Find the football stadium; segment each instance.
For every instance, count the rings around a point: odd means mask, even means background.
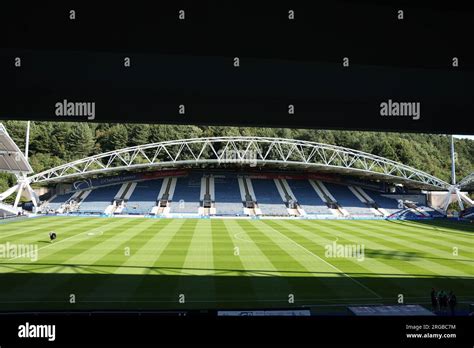
[[[346,147],[290,138],[254,136],[219,136],[176,139],[119,148],[66,162],[39,172],[33,172],[28,156],[28,137],[25,151],[20,149],[5,127],[0,126],[1,145],[0,170],[15,176],[16,183],[0,195],[0,276],[4,285],[0,289],[0,311],[89,310],[309,310],[314,314],[354,314],[354,308],[383,308],[387,310],[414,309],[416,313],[449,314],[448,306],[429,295],[433,291],[456,296],[456,314],[468,315],[474,303],[474,239],[473,174],[455,182],[454,151],[452,147],[452,181],[448,182],[417,168],[374,154]]]

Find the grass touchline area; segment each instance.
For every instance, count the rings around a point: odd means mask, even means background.
[[[396,304],[401,293],[407,303],[427,303],[431,288],[452,290],[463,303],[474,302],[474,224],[444,220],[414,221],[360,220],[278,220],[208,219],[132,219],[50,216],[0,224],[0,245],[29,245],[37,249],[37,260],[20,255],[0,258],[0,310],[32,310],[119,309],[255,308],[336,305],[347,303],[375,303]],[[352,245],[365,254],[358,258],[347,253]],[[327,253],[329,248],[345,248],[345,254]],[[47,234],[53,230],[59,237],[51,243]]]

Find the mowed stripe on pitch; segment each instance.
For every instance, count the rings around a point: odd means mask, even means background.
[[[176,219],[163,226],[160,231],[145,244],[134,257],[134,261],[144,266],[142,275],[138,277],[138,281],[134,286],[132,298],[141,301],[161,301],[178,303],[177,291],[178,283],[178,277],[180,273],[179,264],[167,262],[168,258],[167,250],[175,247],[171,243],[182,230],[189,229],[192,225],[189,224],[184,228],[186,220]]]
[[[369,223],[369,221],[350,221],[350,224],[356,225],[371,226],[369,227],[385,233],[388,235],[394,234],[398,237],[402,237],[406,240],[416,242],[421,240],[424,245],[429,245],[435,247],[439,247],[448,243],[452,245],[462,245],[468,248],[474,248],[474,241],[472,237],[460,237],[452,233],[434,230],[430,231],[428,227],[421,228],[385,221],[384,224],[380,224],[380,221],[375,221],[378,223]],[[439,243],[441,238],[442,238],[443,244]]]
[[[382,221],[374,221],[374,224],[393,225],[405,228],[414,233],[425,234],[435,238],[441,235],[457,240],[473,243],[472,239],[474,231],[474,225],[471,223],[465,223],[458,221],[454,222],[450,222],[435,220],[435,224],[427,223],[422,221],[398,220],[386,220]]]
[[[235,220],[224,220],[228,230],[233,232],[233,239],[235,244],[239,249],[240,259],[244,267],[247,274],[251,276],[281,276],[283,275],[261,249],[250,235],[252,232],[246,230],[244,226],[241,225],[241,221]]]
[[[373,228],[369,225],[360,226],[354,225],[348,221],[347,228],[351,228],[352,232],[362,241],[366,244],[370,243],[373,247],[379,250],[388,247],[392,250],[403,250],[409,242],[411,250],[427,256],[432,255],[446,258],[450,258],[449,265],[444,260],[419,257],[414,260],[404,260],[407,262],[417,265],[434,274],[448,276],[458,276],[467,277],[471,275],[465,271],[462,262],[452,257],[452,253],[450,253],[445,250],[432,248],[422,244],[421,238],[419,242],[411,241],[406,241],[401,237],[396,237],[392,234],[388,234],[377,229]],[[378,243],[373,241],[373,236],[384,240],[384,242]],[[400,261],[387,259],[387,263]],[[327,221],[326,223],[335,226],[332,222]]]
[[[72,227],[69,222],[63,218],[62,220],[52,224],[50,223],[40,223],[36,224],[35,228],[29,228],[24,231],[22,226],[19,226],[22,232],[5,235],[0,241],[1,245],[8,242],[18,244],[25,244],[46,243],[50,243],[49,232],[56,232],[61,239],[67,238],[72,235],[77,231],[76,227],[86,226],[90,224],[95,224],[100,225],[99,219],[80,219]],[[49,218],[41,218],[40,220],[49,220]]]
[[[148,265],[150,261],[155,259],[159,244],[158,240],[163,238],[162,234],[166,227],[171,224],[172,220],[153,220],[149,219],[147,225],[137,226],[137,232],[126,235],[121,245],[117,249],[112,250],[101,258],[97,263],[99,264],[106,265],[111,262],[114,266],[108,267],[108,276],[101,279],[86,297],[90,301],[105,301],[109,302],[118,301],[125,301],[132,302],[135,300],[134,293],[137,287],[141,284],[143,275],[148,274],[150,270]]]
[[[132,219],[115,219],[105,220],[102,225],[91,229],[87,228],[81,233],[78,233],[75,237],[64,242],[63,244],[59,244],[59,240],[51,246],[43,257],[62,263],[64,269],[58,270],[54,272],[66,272],[71,271],[74,273],[78,273],[82,272],[82,267],[87,268],[93,266],[96,261],[105,253],[116,246],[120,241],[120,235],[134,229],[138,223]],[[68,269],[67,265],[71,265],[71,269]]]
[[[261,302],[265,302],[278,300],[287,301],[288,297],[288,290],[291,288],[288,282],[284,277],[285,273],[278,271],[276,259],[270,259],[265,252],[263,244],[258,244],[257,237],[253,231],[246,229],[241,220],[225,220],[226,226],[232,238],[234,243],[239,249],[239,254],[240,260],[245,270],[245,275],[251,278],[252,284],[257,301]]]
[[[104,223],[98,219],[89,220],[83,220],[73,226],[75,228],[67,228],[61,229],[61,234],[57,233],[61,238],[55,242],[51,243],[46,232],[41,233],[35,232],[30,243],[38,248],[37,260],[32,260],[31,257],[23,257],[19,255],[15,257],[11,257],[4,259],[2,263],[0,263],[0,269],[3,269],[1,267],[9,268],[15,271],[20,271],[24,270],[28,272],[38,270],[45,269],[48,271],[49,264],[45,264],[45,260],[50,260],[50,254],[54,252],[63,252],[63,250],[59,248],[58,243],[61,244],[68,242],[72,242],[77,236],[82,237],[85,231],[92,229],[101,229]],[[11,241],[14,243],[19,244],[23,244],[24,242]]]
[[[425,295],[431,286],[452,290],[468,299],[472,292],[473,255],[469,253],[473,240],[469,233],[469,226],[462,226],[460,233],[451,225],[440,224],[441,228],[429,224],[358,220],[345,221],[327,220],[207,220],[75,217],[47,217],[0,225],[0,239],[12,243],[34,243],[41,247],[38,262],[21,258],[0,260],[0,274],[4,274],[5,286],[0,288],[0,308],[5,308],[7,301],[27,301],[19,309],[34,306],[49,308],[47,303],[42,306],[40,301],[52,301],[61,308],[146,309],[229,306],[236,308],[243,306],[291,306],[287,301],[288,292],[295,293],[296,304],[327,303],[332,301],[379,300],[369,293],[355,295],[357,284],[346,285],[350,279],[344,273],[393,302],[399,292],[414,299]],[[338,269],[324,270],[315,261],[325,258],[324,247],[337,239],[338,244],[365,244],[365,260],[331,258],[326,261]],[[67,303],[70,291],[76,293],[78,301],[75,308]],[[58,233],[58,240],[49,244],[48,233],[51,229]],[[459,259],[450,253],[452,245],[459,246]],[[186,304],[180,304],[177,297],[181,293],[186,295]],[[130,256],[126,257],[124,251],[125,246],[130,246]],[[240,256],[232,254],[237,245]]]
[[[314,243],[308,247],[295,240],[295,236],[288,235],[293,227],[290,221],[277,220],[273,221],[267,220],[262,220],[263,224],[269,226],[272,230],[277,232],[286,240],[292,241],[294,257],[305,262],[310,273],[314,276],[324,277],[324,282],[329,288],[327,294],[338,294],[338,296],[343,298],[354,297],[371,297],[378,298],[381,296],[371,288],[352,277],[343,270],[337,266],[332,261],[327,260],[324,255],[318,255],[318,251],[314,251]],[[340,277],[346,280],[342,285]],[[337,278],[337,281],[334,281],[330,278]]]
[[[360,241],[354,238],[353,234],[348,234],[321,224],[314,225],[303,221],[297,221],[287,222],[277,220],[265,222],[267,223],[281,226],[281,232],[285,234],[313,252],[325,258],[326,246],[332,246],[334,242],[342,244],[360,244]],[[349,274],[354,276],[361,275],[380,274],[382,275],[386,273],[404,275],[404,272],[396,268],[391,267],[382,262],[364,257],[364,261],[360,261],[355,257],[330,257],[330,263]],[[335,272],[333,270],[327,274],[330,275]],[[326,234],[318,233],[323,230]]]
[[[194,233],[192,234],[183,265],[183,272],[179,282],[180,294],[184,294],[185,301],[196,302],[215,301],[216,295],[216,290],[214,280],[216,273],[214,264],[213,235],[210,225],[211,221],[198,219],[194,227]]]
[[[142,277],[139,285],[135,288],[134,295],[137,298],[142,298],[146,301],[161,301],[169,303],[175,308],[179,305],[179,295],[183,292],[182,288],[186,286],[180,282],[184,271],[183,266],[185,259],[195,228],[197,220],[177,220],[166,227],[161,235],[161,242],[151,245],[152,249],[155,245],[157,249],[155,255],[151,258],[147,275]]]
[[[47,238],[47,233],[53,231],[57,232],[57,229],[68,232],[70,218],[62,217],[42,217],[40,218],[32,218],[18,222],[13,222],[2,224],[0,224],[0,243],[4,243],[13,240],[17,243],[23,242],[27,238],[35,237],[36,238]],[[79,218],[77,222],[78,224],[84,223],[90,220],[90,218]]]
[[[391,257],[383,257],[383,255],[390,255],[394,253],[401,253],[405,246],[403,245],[395,245],[394,243],[376,239],[373,233],[368,236],[362,233],[358,233],[357,229],[353,227],[349,227],[345,224],[341,226],[332,224],[328,221],[325,221],[324,224],[320,223],[317,225],[331,228],[333,234],[338,237],[349,238],[352,242],[337,241],[341,244],[346,243],[351,243],[364,244],[365,248],[365,260],[361,262],[361,266],[367,268],[367,274],[377,272],[380,276],[390,278],[386,281],[390,281],[394,287],[398,287],[400,283],[392,279],[401,276],[414,278],[421,276],[425,277],[429,275],[436,275],[438,271],[432,269],[432,264],[421,259],[417,262],[404,258],[401,260],[395,256]],[[301,224],[311,224],[308,222],[301,222]]]
[[[280,231],[300,244],[315,253],[320,255],[321,258],[325,257],[325,245],[331,245],[337,238],[348,238],[346,241],[338,240],[338,242],[351,244],[356,242],[350,240],[351,236],[343,236],[337,231],[318,224],[318,227],[307,225],[300,221],[289,221],[277,220],[264,222],[280,226]],[[388,272],[392,278],[386,278],[386,283],[390,285],[390,290],[396,291],[399,287],[397,281],[392,279],[393,275],[405,275],[402,270],[395,268],[373,259],[365,259],[359,262],[356,258],[338,257],[333,257],[327,260],[336,267],[344,272],[349,277],[356,280],[360,283],[372,290],[368,290],[365,297],[373,296],[372,291],[376,292],[379,296],[382,295],[381,290],[386,290],[377,288],[376,290],[370,287],[370,277],[377,277],[377,275],[385,276]],[[320,229],[330,233],[324,235],[332,237],[332,240],[322,236],[323,234],[318,231]],[[331,281],[333,271],[326,275],[325,281]],[[350,289],[346,294],[349,299],[352,295]],[[335,284],[340,284],[340,281],[335,280]],[[346,288],[343,285],[342,289]]]
[[[168,230],[177,232],[177,228],[172,228],[173,224],[173,220],[150,220],[148,224],[140,227],[137,234],[127,234],[124,239],[122,244],[116,249],[107,254],[103,258],[104,262],[110,259],[115,266],[110,271],[116,274],[149,274],[149,268],[174,234],[175,233],[164,233]]]
[[[378,238],[382,238],[388,240],[393,237],[397,239],[397,244],[409,245],[411,249],[422,250],[426,253],[419,255],[444,265],[451,265],[458,269],[473,270],[474,276],[473,264],[474,260],[466,258],[474,255],[474,244],[454,240],[448,236],[441,238],[439,235],[436,239],[432,238],[426,238],[424,234],[419,234],[412,231],[408,231],[406,227],[393,230],[389,228],[387,229],[378,228],[365,222],[364,229],[376,230]],[[454,255],[453,251],[456,246],[459,255]]]
[[[11,288],[10,296],[20,297],[31,299],[37,299],[50,300],[55,299],[64,300],[67,296],[68,283],[73,281],[76,285],[74,274],[87,274],[94,273],[93,267],[93,262],[97,256],[97,252],[90,253],[87,257],[89,263],[82,264],[75,262],[74,258],[78,257],[70,252],[76,249],[80,254],[86,253],[90,250],[89,245],[97,246],[111,238],[122,229],[133,228],[133,221],[108,220],[102,219],[100,226],[90,229],[87,222],[81,227],[77,227],[83,232],[79,232],[61,244],[53,243],[46,246],[40,257],[40,264],[36,263],[29,265],[35,272],[46,273],[59,276],[48,276],[49,281],[42,281],[40,276],[24,277],[25,281]],[[96,239],[86,234],[91,233],[108,232],[113,230],[113,234],[105,234],[94,236]],[[75,291],[79,291],[87,284],[77,284]],[[102,218],[95,218],[89,221],[91,223]],[[28,264],[22,266],[28,268]]]
[[[225,220],[216,219],[211,221],[211,226],[213,238],[213,244],[214,264],[216,271],[216,277],[215,281],[216,291],[216,298],[217,302],[224,306],[232,303],[248,301],[249,302],[257,300],[256,288],[253,286],[252,277],[248,276],[246,272],[240,256],[240,249],[234,241],[232,232],[227,227]]]
[[[302,226],[310,232],[312,225],[317,224],[319,228],[324,228],[329,230],[335,237],[340,238],[337,242],[341,244],[348,243],[364,243],[366,248],[365,251],[366,255],[364,261],[356,265],[365,267],[368,271],[358,274],[354,274],[354,276],[372,277],[377,274],[382,277],[384,277],[386,282],[390,286],[384,286],[380,291],[390,291],[390,297],[397,292],[408,294],[408,289],[400,286],[400,282],[396,280],[399,277],[409,277],[414,280],[402,283],[411,285],[413,291],[414,285],[420,277],[423,278],[438,275],[428,266],[418,264],[405,259],[402,260],[390,258],[378,257],[379,252],[393,252],[397,253],[406,248],[402,245],[398,246],[402,249],[397,249],[393,244],[382,240],[382,244],[376,242],[372,235],[367,238],[362,237],[354,230],[344,224],[338,224],[334,225],[327,221],[324,224],[319,221],[295,221],[295,225]],[[432,277],[431,279],[432,286],[437,286],[441,288],[444,282],[442,278]],[[466,283],[459,283],[464,288]],[[371,251],[376,251],[375,256]],[[465,292],[469,293],[467,287]],[[332,263],[340,262],[337,260]],[[368,278],[366,282],[371,281]],[[347,238],[348,240],[340,239]]]
[[[183,266],[186,275],[215,275],[213,247],[213,236],[210,224],[211,224],[211,220],[198,220],[195,226],[195,230],[192,236]]]

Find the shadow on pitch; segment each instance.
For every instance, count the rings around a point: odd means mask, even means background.
[[[426,220],[399,220],[387,219],[391,223],[401,225],[408,225],[416,227],[416,228],[425,229],[432,232],[440,232],[449,233],[452,229],[453,235],[460,235],[455,232],[474,233],[474,223],[472,223],[461,221],[450,221],[442,219]]]
[[[70,270],[75,273],[91,273],[117,275],[117,269],[127,270],[122,273],[134,273],[164,275],[179,275],[188,276],[199,275],[198,273],[205,275],[211,274],[215,276],[286,276],[343,276],[343,274],[335,269],[329,272],[321,271],[303,271],[264,269],[246,269],[246,270],[230,268],[181,267],[163,266],[116,265],[94,264],[93,265],[83,264],[50,263],[32,262],[10,262],[8,263],[0,264],[1,267],[14,271],[21,272],[25,272],[25,265],[29,268],[28,272],[35,272],[54,268],[54,272],[62,272],[66,273]],[[415,258],[419,253],[411,253],[395,252],[384,250],[365,250],[366,257],[380,257],[396,259],[407,260]],[[388,277],[392,276],[400,278],[401,274],[391,273],[357,272],[345,272],[346,275],[352,277],[377,276]],[[466,259],[431,258],[451,261],[474,262],[474,260]],[[432,274],[405,274],[402,276],[415,277],[432,277]],[[465,277],[474,280],[474,275],[471,277]],[[423,255],[423,259],[428,258]]]
[[[71,270],[67,273],[23,273],[13,272],[0,274],[0,311],[19,310],[94,310],[193,309],[241,308],[275,308],[309,306],[320,306],[348,304],[396,304],[399,294],[403,295],[407,303],[429,303],[429,294],[432,287],[456,292],[459,301],[474,301],[474,278],[446,277],[428,275],[404,278],[391,274],[381,274],[376,277],[372,274],[358,273],[334,274],[321,272],[310,274],[294,274],[282,272],[278,275],[264,270],[259,273],[234,273],[230,275],[223,269],[212,270],[192,269],[192,271],[213,271],[205,275],[191,275],[191,269],[171,268],[163,268],[177,274],[163,274],[163,270],[158,267],[141,270],[142,274],[122,274],[104,273],[108,267],[95,266],[93,270],[77,265]],[[71,294],[75,295],[75,303],[70,303]],[[110,266],[109,272],[117,271],[117,267]],[[294,303],[289,303],[290,295],[294,297]],[[51,266],[38,264],[38,268]],[[184,297],[184,303],[179,301]]]

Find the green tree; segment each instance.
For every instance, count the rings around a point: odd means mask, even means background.
[[[108,146],[107,150],[115,150],[127,147],[128,141],[128,133],[127,128],[123,125],[119,124],[110,128],[108,132],[109,141],[108,142]]]
[[[27,126],[27,122],[25,121],[3,121],[4,125],[6,129],[10,136],[18,146],[22,151],[25,147],[26,131]]]
[[[142,145],[148,143],[149,135],[150,130],[149,125],[143,124],[133,124],[129,129],[128,142],[128,146]]]
[[[37,173],[58,166],[64,163],[64,160],[63,160],[56,156],[51,156],[48,154],[37,153],[33,155],[29,158],[29,160],[30,164],[36,174]]]
[[[51,135],[51,142],[50,153],[59,158],[67,158],[67,144],[69,140],[68,138],[71,126],[71,123],[55,123],[52,130]]]
[[[92,151],[94,147],[95,142],[90,127],[85,123],[79,122],[72,125],[68,133],[68,139],[67,143],[66,148],[68,152],[68,159],[77,159],[88,156]]]
[[[393,160],[397,160],[397,155],[394,150],[394,149],[387,140],[383,140],[382,142],[374,144],[373,149],[373,153],[378,155],[379,156],[387,158]]]

